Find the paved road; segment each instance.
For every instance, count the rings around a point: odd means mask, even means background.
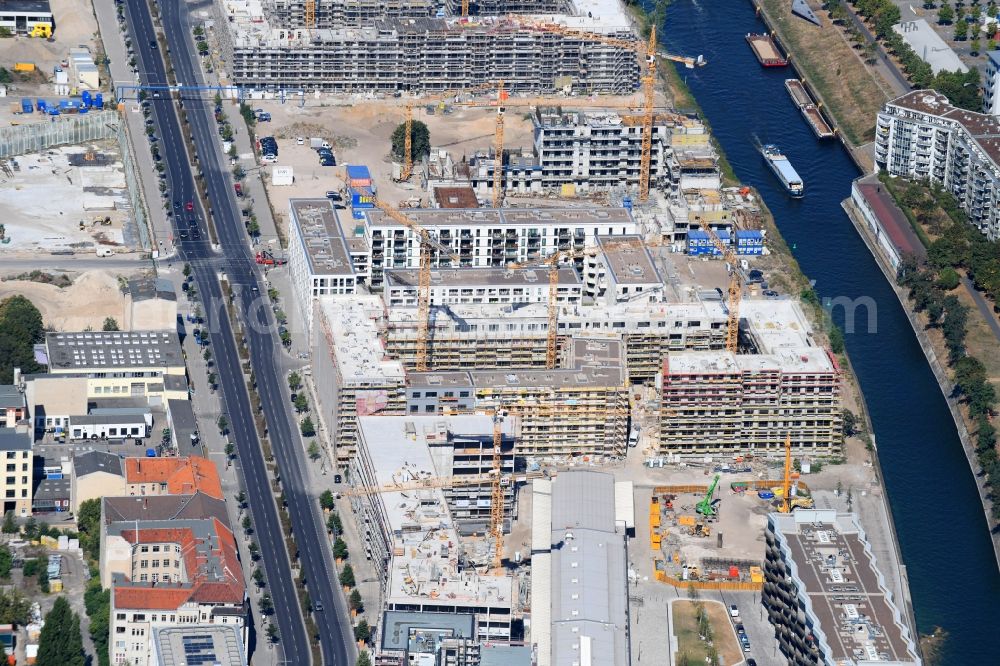
[[[190,262],[197,285],[203,299],[206,324],[213,333],[216,360],[224,404],[231,424],[231,435],[240,456],[246,491],[250,500],[256,535],[275,608],[275,619],[281,635],[281,648],[288,663],[307,664],[311,663],[310,651],[281,528],[256,432],[250,402],[243,383],[243,374],[228,315],[224,307],[217,307],[224,302],[210,248],[205,242],[188,240],[181,243],[180,251],[182,258]],[[153,113],[162,141],[164,157],[167,164],[172,198],[197,203],[191,165],[183,142],[177,110],[169,99],[152,100]],[[146,0],[127,0],[126,12],[141,67],[143,84],[163,85],[166,81],[165,70],[159,49],[150,45],[156,38]],[[246,284],[256,281],[252,265],[246,257],[226,248],[226,271],[234,281]],[[227,237],[230,244],[239,244],[231,232]],[[225,177],[225,171],[221,169],[217,176]]]
[[[883,47],[850,5],[845,2],[844,6],[852,22],[867,42],[875,44],[876,65],[888,83],[894,88],[898,96],[910,91],[912,87],[904,75],[888,57]],[[907,20],[905,13],[902,20]]]
[[[149,260],[138,254],[123,256],[131,258],[96,258],[94,254],[72,256],[40,254],[32,258],[19,259],[5,257],[0,272],[5,274],[16,273],[36,269],[51,271],[62,271],[71,272],[93,270],[133,270],[138,271],[150,268]]]
[[[249,252],[245,232],[211,106],[212,93],[203,93],[203,99],[185,99],[184,104],[194,138],[199,162],[196,168],[203,174],[211,206],[208,213],[214,219],[226,274],[236,293],[236,305],[245,328],[253,368],[272,447],[281,474],[282,486],[304,574],[314,606],[321,603],[325,610],[315,614],[323,660],[325,664],[349,666],[352,662],[354,642],[345,601],[339,589],[324,525],[316,497],[308,490],[306,460],[290,410],[287,386],[279,359],[283,354],[270,308],[264,298],[260,273]],[[214,338],[224,398],[234,427],[248,430],[242,439],[237,431],[236,441],[247,478],[250,499],[271,506],[271,497],[265,483],[257,485],[256,478],[266,480],[260,447],[252,431],[252,418],[246,394],[242,389],[242,375],[234,342],[229,335],[229,322],[223,310],[218,323],[224,326]],[[204,85],[193,43],[187,5],[170,1],[161,4],[162,18],[178,82],[185,86]],[[308,664],[311,657],[301,649],[298,606],[285,614],[275,600],[286,660],[294,664]],[[284,579],[285,563],[282,557],[281,579],[272,579],[270,561],[267,570],[273,595],[294,596],[292,581]],[[208,290],[202,288],[203,297],[222,299],[218,285],[205,268],[196,268],[199,283],[208,282]],[[210,255],[207,246],[192,247],[187,241],[183,247],[196,266]],[[281,530],[258,524],[258,536],[280,540]],[[190,182],[190,169],[179,152],[171,161],[179,166]],[[164,135],[164,144],[182,146]],[[129,0],[139,6],[143,0]],[[297,625],[287,629],[281,623]]]
[[[991,305],[975,287],[971,280],[962,275],[961,280],[966,290],[975,302],[980,313],[991,329],[998,342],[1000,342],[1000,325]]]

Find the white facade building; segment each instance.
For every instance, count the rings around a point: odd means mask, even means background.
[[[1000,115],[1000,51],[994,50],[987,53],[987,65],[984,78],[983,91],[983,112],[992,115]]]
[[[992,241],[1000,237],[1000,119],[993,116],[960,109],[951,105],[945,96],[930,90],[912,91],[888,103],[878,115],[876,133],[876,166],[890,174],[937,183],[954,195],[971,222]]]

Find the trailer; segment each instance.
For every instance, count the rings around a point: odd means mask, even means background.
[[[287,263],[287,258],[281,253],[276,254],[267,250],[262,250],[256,253],[255,258],[256,263],[265,266],[279,266]]]

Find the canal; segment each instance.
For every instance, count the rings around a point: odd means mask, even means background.
[[[818,141],[790,100],[783,83],[793,70],[760,67],[745,40],[746,33],[767,31],[748,1],[673,0],[660,33],[665,48],[674,53],[705,56],[709,65],[697,70],[680,69],[740,180],[758,187],[805,274],[812,279],[821,298],[872,298],[877,305],[877,328],[869,332],[863,315],[857,330],[846,335],[847,348],[869,406],[890,502],[909,579],[919,632],[927,633],[938,625],[950,634],[940,663],[950,665],[999,663],[1000,633],[988,628],[998,626],[995,613],[1000,594],[1000,578],[980,500],[949,411],[903,311],[869,251],[840,206],[859,172],[839,143]],[[755,148],[755,141],[779,144],[803,178],[806,198],[791,201],[782,191]],[[842,325],[843,308],[836,308],[833,319]]]

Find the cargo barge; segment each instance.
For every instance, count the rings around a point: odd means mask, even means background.
[[[788,159],[775,144],[767,144],[760,147],[762,155],[773,172],[781,182],[788,194],[794,198],[800,198],[804,196],[804,186],[802,180],[790,163]]]
[[[788,65],[788,59],[781,51],[774,39],[768,34],[760,34],[750,33],[746,35],[746,39],[761,65],[765,67],[782,67]]]
[[[823,139],[835,137],[835,132],[823,115],[800,79],[786,79],[785,86],[795,104],[818,138]]]

